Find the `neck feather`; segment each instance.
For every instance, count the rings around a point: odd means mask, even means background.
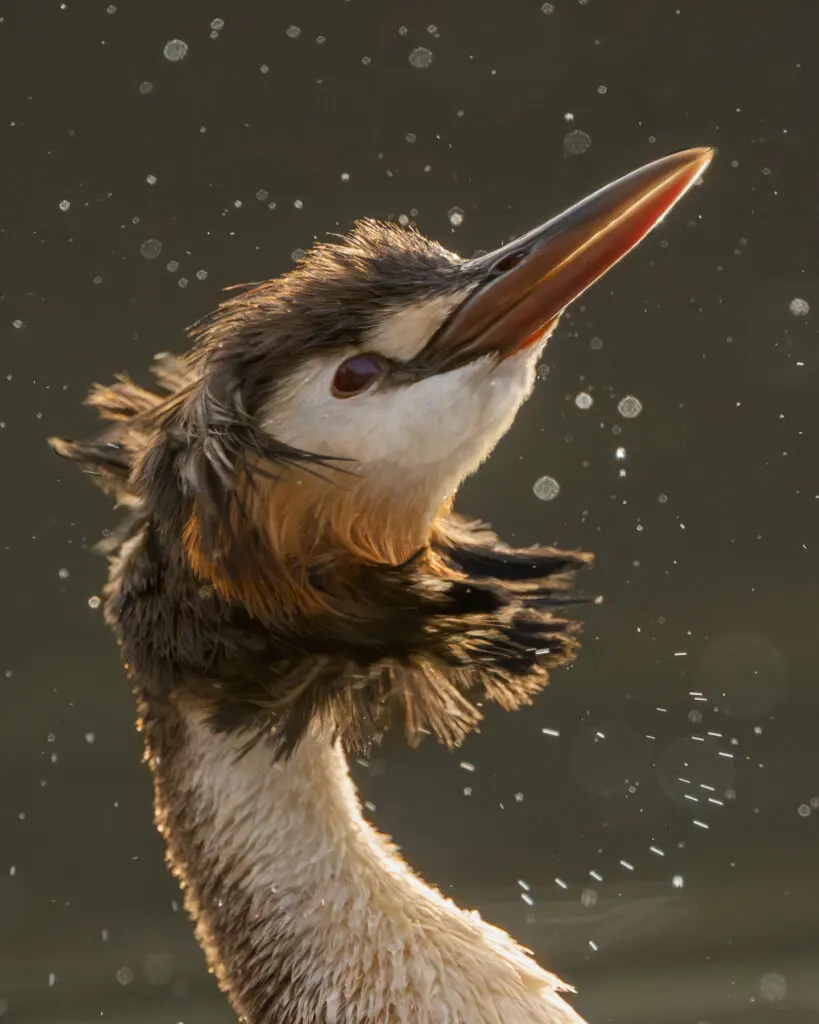
[[[187,906],[210,964],[238,1015],[251,1024],[584,1024],[558,993],[562,986],[505,933],[462,911],[415,876],[390,842],[366,823],[341,749],[310,730],[290,758],[282,761],[269,738],[246,749],[249,736],[214,732],[201,711],[177,703],[148,704],[143,701],[142,713],[148,756],[155,779],[157,823],[167,842],[170,865],[185,887]]]

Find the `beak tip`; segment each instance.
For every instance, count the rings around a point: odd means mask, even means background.
[[[696,147],[682,152],[680,156],[689,158],[692,168],[697,170],[698,173],[703,173],[718,154],[718,147],[708,146],[703,147]]]

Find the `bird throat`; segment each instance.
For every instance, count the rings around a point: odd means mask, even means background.
[[[278,480],[254,479],[236,493],[230,514],[231,525],[218,535],[215,551],[205,551],[200,519],[195,508],[186,525],[183,540],[191,568],[200,579],[212,585],[223,600],[240,603],[260,621],[274,626],[282,620],[338,611],[332,597],[338,581],[341,593],[359,565],[396,565],[404,563],[427,545],[436,518],[450,511],[451,501],[411,483],[400,489],[352,473],[330,479],[301,471],[291,471]]]

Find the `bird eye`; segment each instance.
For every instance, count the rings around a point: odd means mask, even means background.
[[[387,366],[386,361],[380,356],[370,353],[362,353],[351,357],[342,362],[336,371],[333,381],[332,390],[334,395],[339,398],[351,397],[367,389],[380,377],[385,373]]]

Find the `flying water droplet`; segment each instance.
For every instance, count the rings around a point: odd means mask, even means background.
[[[154,259],[158,257],[162,250],[162,244],[159,240],[151,238],[145,241],[140,247],[140,254],[146,259]]]
[[[617,410],[625,418],[635,418],[642,412],[642,403],[635,397],[631,395],[627,395],[618,402]]]
[[[564,154],[574,156],[584,154],[590,148],[592,140],[588,134],[579,130],[573,130],[564,137],[563,144],[563,148]]]
[[[762,976],[759,983],[759,987],[760,993],[765,1000],[771,1002],[775,1002],[784,1000],[787,993],[787,982],[784,976],[780,974],[771,972]]]
[[[545,475],[534,482],[533,491],[536,497],[543,501],[550,501],[557,497],[560,490],[560,485],[558,481],[551,476]]]
[[[409,56],[409,63],[414,67],[418,69],[426,69],[431,65],[433,58],[433,52],[426,47],[420,46],[412,50]]]
[[[172,39],[165,44],[163,51],[163,55],[168,61],[175,62],[183,60],[187,54],[188,50],[188,44],[180,39]]]

